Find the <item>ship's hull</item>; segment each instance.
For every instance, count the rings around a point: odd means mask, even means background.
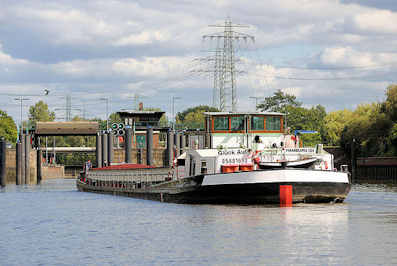
[[[137,184],[129,182],[124,183],[94,182],[84,182],[80,180],[77,181],[77,186],[80,191],[93,192],[125,196],[144,199],[155,200],[166,202],[183,203],[201,203],[210,204],[225,203],[248,204],[276,204],[280,202],[280,185],[292,185],[292,200],[294,203],[305,202],[315,203],[320,202],[343,202],[350,190],[350,184],[347,173],[327,171],[287,169],[280,170],[270,170],[207,175],[202,175],[154,184]]]

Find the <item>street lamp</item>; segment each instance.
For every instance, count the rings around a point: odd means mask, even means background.
[[[104,97],[99,99],[106,102],[106,130],[110,129],[109,128],[109,123],[108,114],[108,110],[109,98],[106,98]]]
[[[255,112],[257,109],[258,103],[258,99],[261,99],[261,97],[252,96],[248,97],[251,99],[255,99]]]
[[[173,96],[172,99],[172,116],[174,121],[173,124],[173,130],[175,129],[176,119],[174,110],[175,108],[175,100],[181,99],[181,97],[175,96]]]
[[[20,123],[18,133],[18,140],[20,140],[20,136],[19,135],[23,133],[22,117],[23,111],[23,101],[27,101],[31,99],[29,98],[24,98],[23,96],[19,96],[19,98],[14,98],[14,100],[16,100],[20,101]]]
[[[44,88],[44,94],[42,95],[37,94],[27,95],[9,94],[0,94],[1,95],[13,96],[17,96],[19,98],[14,98],[14,100],[16,100],[20,102],[20,124],[18,128],[17,127],[18,134],[18,139],[16,140],[20,141],[20,137],[19,135],[22,134],[23,130],[22,120],[23,108],[23,101],[27,101],[31,99],[29,98],[25,98],[23,97],[41,96],[47,96],[50,92],[51,91],[46,88]]]

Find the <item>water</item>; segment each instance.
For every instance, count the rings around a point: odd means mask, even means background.
[[[113,196],[79,192],[75,189],[74,180],[52,180],[39,186],[21,187],[10,186],[0,194],[0,265],[392,265],[397,263],[397,188],[390,188],[383,186],[355,186],[344,204],[296,205],[291,208],[280,208],[276,206],[196,205],[180,205]]]

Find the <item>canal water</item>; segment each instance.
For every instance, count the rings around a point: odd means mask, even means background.
[[[23,187],[10,186],[0,192],[0,265],[393,265],[397,265],[397,188],[375,185],[356,185],[344,204],[300,204],[290,208],[280,208],[276,206],[200,205],[180,205],[106,195],[78,192],[75,187],[74,180],[52,180],[39,186]]]

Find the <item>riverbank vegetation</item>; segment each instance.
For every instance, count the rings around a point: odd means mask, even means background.
[[[303,106],[302,102],[298,101],[296,97],[278,90],[271,96],[265,98],[257,105],[257,110],[262,111],[281,112],[287,114],[286,125],[291,135],[300,130],[311,131],[315,133],[299,135],[305,145],[312,145],[320,143],[331,146],[340,146],[350,155],[353,139],[355,143],[357,156],[397,156],[397,85],[390,85],[386,90],[384,101],[364,104],[360,104],[353,110],[347,109],[327,112],[321,104],[308,108]],[[203,112],[218,112],[217,108],[201,105],[186,109],[176,114],[176,128],[183,129],[204,129],[204,117]],[[33,126],[36,121],[55,121],[55,114],[48,109],[48,105],[42,100],[29,108],[29,120],[23,122],[24,128]],[[52,137],[47,139],[47,146],[53,146],[55,140],[56,146],[72,147],[77,146],[90,147],[95,146],[95,137],[71,136],[69,137]],[[9,143],[15,143],[17,136],[17,125],[5,111],[0,111],[0,133]],[[109,118],[109,123],[120,122],[120,117],[114,112]],[[106,128],[106,120],[95,118],[90,120],[99,122],[101,130]],[[161,126],[166,126],[171,124],[165,115],[161,120]],[[72,156],[71,158],[64,158],[64,162],[78,159]],[[72,121],[84,120],[80,117],[75,116]],[[45,145],[43,140],[40,145]]]
[[[326,113],[324,107],[320,105],[309,108],[302,107],[302,103],[297,101],[295,96],[285,94],[279,90],[272,96],[265,98],[263,102],[258,105],[258,108],[263,111],[274,111],[286,113],[288,118],[287,125],[293,133],[296,130],[309,130],[316,131],[316,134],[306,135],[300,137],[308,144],[323,143],[330,146],[341,146],[347,154],[350,154],[353,141],[354,140],[356,152],[357,156],[397,156],[397,85],[390,85],[386,90],[384,101],[365,104],[360,104],[353,110],[344,109]]]

